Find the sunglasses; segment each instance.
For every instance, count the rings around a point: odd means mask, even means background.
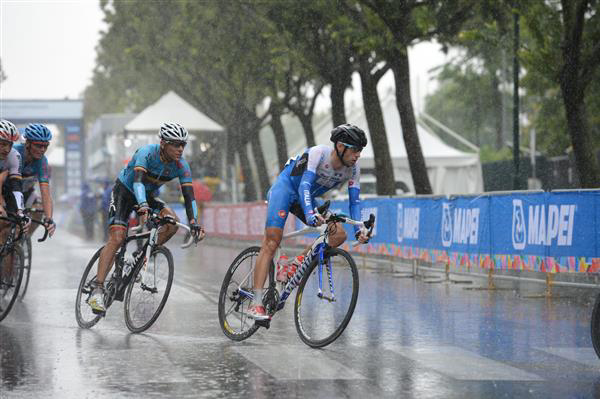
[[[31,142],[31,146],[32,145],[37,148],[42,149],[47,149],[49,145],[49,143],[43,142]]]
[[[182,141],[173,141],[165,140],[166,143],[174,147],[178,147],[185,148],[185,147],[187,143]]]
[[[343,145],[348,148],[355,152],[361,152],[363,149],[363,147],[353,145],[345,143],[342,142]]]

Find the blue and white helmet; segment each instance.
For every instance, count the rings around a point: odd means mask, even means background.
[[[49,142],[52,138],[52,134],[46,126],[42,124],[29,124],[25,130],[24,138],[27,140],[36,141],[40,141]]]
[[[177,123],[163,123],[159,131],[158,136],[161,140],[174,141],[180,141],[187,142],[188,138],[188,131],[184,127]]]

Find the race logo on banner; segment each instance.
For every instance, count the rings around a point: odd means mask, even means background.
[[[444,202],[442,210],[442,220],[441,229],[442,245],[445,247],[449,247],[452,242],[452,218],[450,208],[450,204]]]
[[[419,240],[419,230],[420,208],[414,207],[404,207],[400,202],[397,206],[397,238],[398,242],[402,242],[405,239]]]
[[[525,209],[521,199],[513,199],[512,232],[512,241],[514,249],[519,250],[523,250],[527,245],[560,246],[572,246],[576,205],[572,204],[535,204],[527,206],[527,214],[528,218],[526,220]]]
[[[449,247],[453,244],[478,245],[480,208],[452,207],[448,203],[444,203],[442,210],[441,236],[442,240],[442,246]]]

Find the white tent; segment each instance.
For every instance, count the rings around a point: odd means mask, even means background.
[[[478,153],[469,153],[458,150],[446,144],[418,122],[417,130],[430,180],[434,194],[457,194],[478,193],[483,191],[483,181],[480,161]],[[413,193],[414,187],[410,171],[401,129],[400,120],[394,96],[389,94],[381,103],[392,162],[394,166],[394,176],[396,181],[403,181]],[[361,106],[360,108],[348,115],[347,121],[364,129],[369,136],[369,143],[362,153],[360,161],[361,169],[374,169],[374,156],[364,110]],[[330,132],[332,128],[331,118],[327,118],[315,127],[315,139],[318,144],[329,143]],[[298,153],[301,148],[294,148]]]
[[[156,134],[162,123],[167,122],[175,122],[180,124],[186,128],[189,132],[222,132],[225,130],[221,126],[188,103],[173,91],[169,91],[156,102],[145,109],[125,126],[125,131],[135,133]]]

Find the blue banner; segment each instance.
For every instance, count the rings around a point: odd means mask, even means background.
[[[575,257],[598,258],[600,254],[600,190],[582,191],[530,192],[473,196],[439,197],[379,198],[362,200],[362,217],[365,221],[371,213],[376,215],[376,229],[372,243],[390,243],[396,245],[441,250],[466,254],[509,255],[526,255],[546,257]],[[330,209],[336,213],[348,214],[348,201],[333,201]],[[351,227],[345,226],[349,237],[355,236]]]

